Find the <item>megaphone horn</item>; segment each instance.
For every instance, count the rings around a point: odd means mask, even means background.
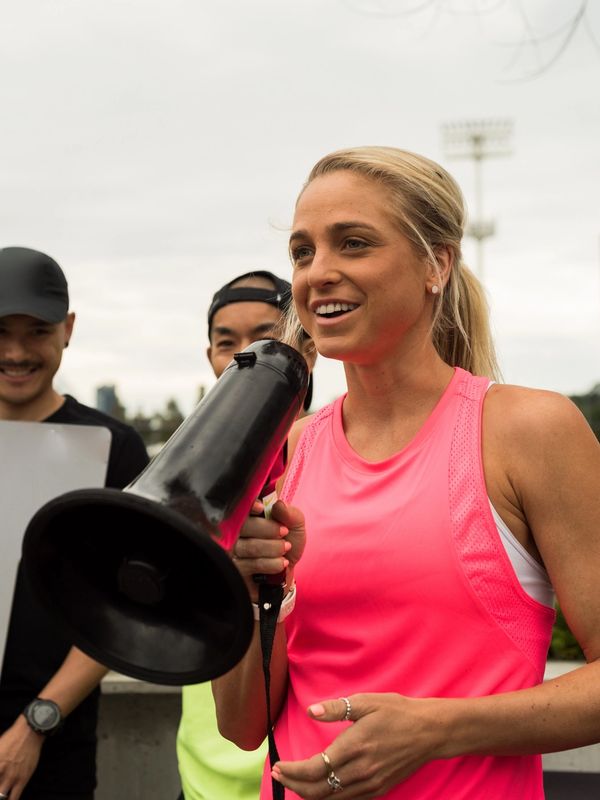
[[[28,526],[23,543],[23,561],[26,575],[37,597],[53,612],[75,645],[97,661],[125,675],[161,684],[178,685],[207,681],[227,672],[244,656],[253,634],[253,616],[247,589],[229,554],[256,497],[283,472],[283,451],[289,430],[302,406],[308,382],[308,368],[302,356],[294,349],[276,340],[260,340],[236,356],[213,387],[145,469],[125,490],[95,489],[73,491],[53,499],[35,514]]]

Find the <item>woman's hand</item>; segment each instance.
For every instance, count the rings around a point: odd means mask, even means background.
[[[235,545],[232,552],[233,560],[245,580],[253,602],[257,601],[258,587],[251,577],[256,573],[277,574],[286,569],[286,583],[288,587],[292,584],[294,566],[299,560],[304,550],[305,542],[304,515],[298,509],[287,505],[281,501],[277,501],[272,508],[270,520],[261,516],[265,508],[260,501],[256,501]]]
[[[444,727],[440,722],[441,701],[434,699],[414,699],[395,694],[356,694],[348,698],[351,705],[350,719],[355,723],[341,733],[325,751],[331,767],[319,753],[304,761],[294,762],[277,762],[272,773],[274,778],[306,800],[319,800],[331,796],[337,778],[345,800],[360,798],[364,800],[381,796],[410,775],[427,761],[444,756]],[[344,699],[335,699],[312,705],[308,710],[309,717],[319,722],[340,722],[348,709]]]

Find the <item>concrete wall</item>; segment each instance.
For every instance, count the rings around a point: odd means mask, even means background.
[[[543,765],[545,771],[552,771],[600,773],[600,744],[592,746],[543,755]],[[547,664],[544,678],[548,680],[570,671],[581,664],[574,662],[568,662],[554,661]]]
[[[157,686],[110,673],[103,681],[100,708],[98,766],[98,788],[95,800],[140,800],[147,797],[162,800],[175,800],[181,792],[177,768],[175,742],[181,707],[179,688]],[[543,756],[544,771],[600,773],[600,745]],[[555,677],[578,666],[569,662],[549,662],[545,678]]]
[[[157,798],[161,800],[176,800],[181,790],[177,767],[175,740],[181,712],[180,688],[157,686],[110,673],[103,681],[98,732],[98,787],[95,800],[141,800],[145,798]]]

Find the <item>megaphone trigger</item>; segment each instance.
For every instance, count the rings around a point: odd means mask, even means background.
[[[277,574],[257,573],[252,576],[253,581],[258,585],[264,584],[285,587],[286,581],[286,571],[284,570]],[[271,511],[278,499],[276,490],[262,498],[263,509],[263,516],[269,520],[271,517]]]
[[[287,438],[279,453],[268,480],[263,488],[261,500],[263,507],[263,516],[269,520],[271,517],[272,509],[278,499],[276,488],[277,481],[284,474],[287,463],[287,447],[288,443]],[[253,576],[253,580],[257,585],[264,584],[285,587],[286,581],[286,571],[284,570],[277,574],[272,574],[258,573]]]

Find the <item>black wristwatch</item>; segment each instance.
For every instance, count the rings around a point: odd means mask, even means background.
[[[51,700],[39,698],[36,698],[28,704],[23,713],[28,724],[35,732],[48,736],[57,733],[63,725],[63,718],[59,706]]]

